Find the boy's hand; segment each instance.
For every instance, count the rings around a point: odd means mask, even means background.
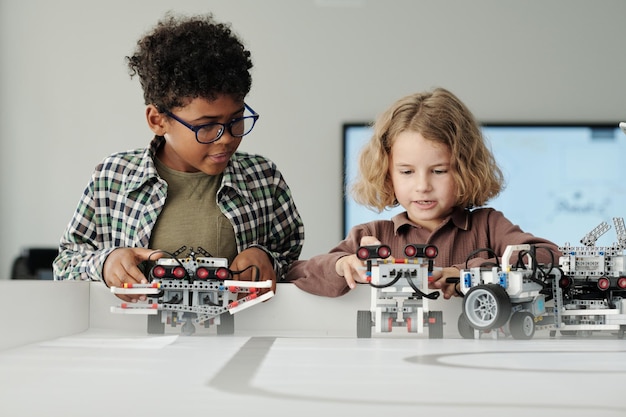
[[[131,284],[138,283],[147,283],[148,281],[138,266],[142,262],[148,260],[156,260],[164,255],[161,253],[155,253],[154,249],[140,248],[117,248],[108,255],[103,266],[103,279],[108,287],[123,287],[125,283]],[[138,299],[142,301],[146,299],[145,295],[116,294],[117,297],[127,302],[136,302]]]
[[[266,252],[259,248],[253,247],[240,252],[234,259],[229,268],[233,271],[245,271],[240,274],[235,274],[232,279],[239,280],[253,281],[255,278],[259,281],[273,280],[271,289],[275,294],[276,290],[276,276],[272,261]],[[264,289],[259,292],[260,295],[266,292],[268,290]],[[254,266],[258,267],[258,277],[254,275],[257,273]]]

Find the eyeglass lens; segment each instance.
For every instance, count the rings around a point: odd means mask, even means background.
[[[251,131],[254,125],[255,121],[253,117],[244,117],[227,124],[227,128],[232,136],[239,137],[246,135]],[[222,135],[224,127],[221,125],[218,124],[206,126],[197,131],[197,137],[200,142],[208,142],[213,141]]]

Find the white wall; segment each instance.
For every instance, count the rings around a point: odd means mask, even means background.
[[[219,20],[231,22],[253,53],[253,89],[247,101],[262,115],[254,133],[242,142],[242,150],[261,153],[276,161],[290,185],[307,228],[303,259],[328,250],[341,238],[341,123],[372,119],[399,96],[441,85],[457,93],[483,121],[579,121],[614,122],[626,118],[626,53],[626,2],[622,0],[476,0],[472,1],[388,0],[107,0],[0,0],[0,278],[8,277],[11,261],[23,247],[39,245],[56,246],[96,163],[110,153],[146,145],[152,137],[143,118],[143,100],[138,80],[129,78],[123,57],[132,53],[136,40],[169,9],[187,13],[212,11]],[[541,210],[531,204],[528,210]]]

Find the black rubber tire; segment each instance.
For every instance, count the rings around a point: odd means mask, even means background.
[[[473,328],[480,330],[488,330],[500,328],[509,320],[512,307],[510,299],[504,288],[497,284],[483,284],[471,288],[466,294],[463,300],[463,311]]]
[[[429,339],[443,339],[443,329],[444,325],[443,320],[443,311],[430,311],[428,315],[428,333]]]
[[[228,312],[224,312],[219,316],[220,322],[217,326],[217,335],[230,335],[234,334],[234,316]]]
[[[457,327],[460,335],[465,339],[474,339],[474,330],[475,330],[471,325],[464,313],[461,313],[458,320],[458,325]]]
[[[535,324],[533,315],[529,312],[525,311],[520,311],[522,312],[517,312],[512,315],[509,324],[509,328],[511,335],[514,339],[523,340],[528,340],[533,338],[535,331]]]
[[[371,311],[367,310],[358,310],[357,313],[357,338],[371,338],[372,330],[372,315]]]
[[[158,311],[157,315],[147,315],[147,334],[164,334],[165,329],[165,325],[162,321],[162,312]]]

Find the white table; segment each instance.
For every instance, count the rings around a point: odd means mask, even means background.
[[[551,337],[540,332],[531,340],[493,339],[463,340],[455,330],[460,300],[441,301],[444,311],[444,339],[430,339],[424,334],[393,333],[365,339],[356,339],[356,310],[369,307],[369,288],[364,286],[338,299],[311,296],[288,284],[279,285],[275,298],[235,314],[235,335],[217,335],[207,328],[192,336],[180,336],[177,328],[161,336],[147,335],[144,316],[110,314],[109,307],[119,301],[100,283],[74,282],[22,282],[0,281],[0,290],[8,301],[0,305],[4,320],[0,321],[0,416],[146,416],[197,415],[274,416],[315,415],[380,416],[384,415],[491,416],[626,416],[626,396],[622,395],[626,371],[626,341],[607,335],[586,339]]]

